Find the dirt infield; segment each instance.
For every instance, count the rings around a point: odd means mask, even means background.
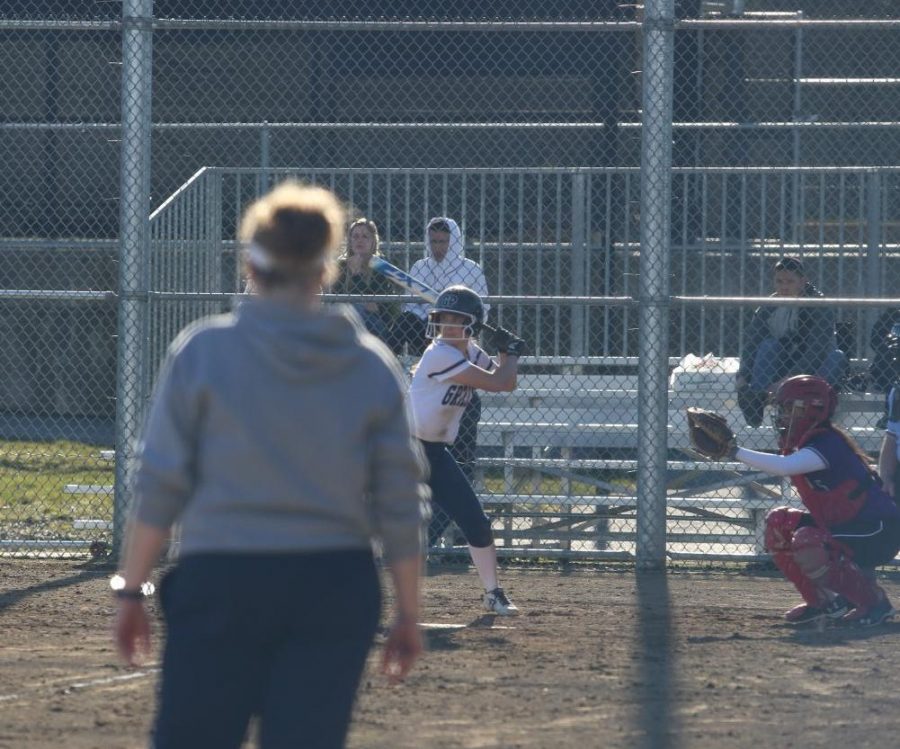
[[[787,584],[773,576],[689,571],[638,575],[632,571],[566,571],[552,570],[505,570],[505,585],[524,614],[516,620],[492,620],[478,611],[475,575],[459,570],[434,569],[426,579],[425,616],[430,650],[408,681],[398,688],[387,688],[372,667],[363,684],[349,743],[353,749],[488,748],[566,749],[580,747],[812,747],[839,744],[884,749],[900,736],[900,712],[896,707],[900,686],[900,621],[866,631],[794,629],[780,622],[780,612],[796,599]],[[153,708],[155,664],[130,672],[118,665],[108,636],[113,606],[105,583],[109,572],[67,563],[5,560],[0,567],[0,684],[0,748],[109,749],[144,746]],[[900,603],[900,580],[892,576],[883,581],[895,601]]]

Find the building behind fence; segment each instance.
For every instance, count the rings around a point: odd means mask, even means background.
[[[898,286],[898,147],[900,143],[900,11],[893,2],[852,3],[845,0],[685,0],[674,4],[674,26],[666,26],[666,1],[647,4],[663,14],[647,23],[643,7],[612,2],[493,2],[445,4],[364,2],[126,2],[124,20],[117,4],[15,0],[0,11],[3,117],[0,128],[0,327],[3,331],[0,431],[8,440],[9,475],[0,479],[8,547],[78,547],[103,534],[113,509],[106,489],[125,469],[93,454],[133,437],[162,352],[178,327],[200,314],[225,308],[240,285],[234,237],[237,218],[247,202],[277,180],[294,176],[332,186],[357,212],[377,220],[389,259],[406,268],[421,252],[423,223],[433,214],[453,215],[465,230],[467,254],[485,267],[498,321],[522,332],[533,344],[532,374],[574,378],[591,374],[634,378],[641,347],[642,221],[649,209],[642,187],[642,134],[648,127],[645,45],[658,29],[670,43],[673,62],[661,69],[673,98],[657,91],[671,127],[671,170],[657,172],[671,196],[665,227],[667,288],[674,297],[763,296],[771,292],[770,266],[784,254],[804,257],[813,280],[831,297],[891,297]],[[690,353],[737,357],[752,307],[673,302],[660,352],[675,362]],[[608,485],[611,464],[588,464],[580,474],[565,460],[630,460],[626,444],[543,446],[570,497],[574,474]],[[621,397],[599,417],[586,401],[560,401],[559,423],[634,423],[633,380],[570,381],[571,388],[598,386]],[[485,445],[486,493],[512,494],[521,477],[510,472],[520,458],[539,466],[540,454],[497,437],[498,445]],[[847,305],[838,311],[842,344],[863,372],[875,309]],[[80,455],[69,443],[93,443],[77,470],[52,473],[31,441],[67,440],[49,452]],[[142,75],[148,83],[152,62],[152,111],[128,104]],[[146,239],[130,243],[122,225],[146,222]],[[152,137],[152,152],[122,151],[143,132]],[[43,477],[33,489],[21,470]],[[21,502],[35,493],[39,513]],[[137,194],[147,210],[131,214]],[[623,494],[636,494],[632,473]]]

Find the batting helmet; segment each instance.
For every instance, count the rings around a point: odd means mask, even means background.
[[[829,420],[834,414],[837,404],[837,395],[833,388],[821,377],[809,375],[796,375],[785,379],[778,384],[771,399],[774,405],[773,422],[779,436],[779,445],[784,453],[799,446],[812,430]]]
[[[440,313],[452,313],[466,318],[464,330],[464,339],[478,334],[484,322],[484,308],[483,303],[479,295],[468,287],[461,285],[455,285],[447,288],[439,294],[433,306],[429,311],[425,337],[432,339],[440,336],[447,340],[452,340],[442,335],[443,329],[449,324],[440,322]]]

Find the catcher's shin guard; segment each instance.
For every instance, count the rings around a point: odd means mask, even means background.
[[[880,600],[879,588],[852,560],[850,550],[834,540],[828,532],[816,527],[809,526],[798,529],[795,533],[792,542],[793,557],[801,572],[818,586],[842,595],[857,607],[868,609]]]
[[[827,599],[825,593],[816,582],[809,578],[795,561],[792,552],[774,552],[772,557],[775,564],[784,575],[786,579],[792,583],[798,591],[806,604],[813,607],[820,607]]]
[[[819,586],[806,575],[794,559],[792,549],[793,534],[806,514],[797,509],[785,507],[773,508],[767,515],[765,529],[765,545],[772,555],[773,561],[778,568],[800,593],[805,603],[813,607],[818,607],[825,602],[826,596]]]

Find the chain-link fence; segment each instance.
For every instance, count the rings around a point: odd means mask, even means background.
[[[423,253],[424,224],[432,216],[451,216],[462,226],[466,255],[480,263],[487,277],[492,321],[520,332],[531,344],[516,393],[483,395],[472,474],[505,550],[518,555],[627,556],[652,565],[668,556],[760,556],[764,512],[792,494],[784,484],[738,464],[699,461],[686,442],[683,406],[706,405],[729,414],[743,443],[773,451],[776,436],[741,409],[735,386],[738,367],[756,354],[759,298],[774,292],[774,262],[785,256],[803,259],[805,278],[830,298],[893,297],[897,282],[898,185],[900,13],[892,2],[697,0],[646,4],[499,2],[429,7],[428,3],[222,3],[136,0],[115,4],[22,0],[0,9],[2,96],[0,199],[0,324],[6,332],[0,393],[2,549],[38,553],[109,548],[125,514],[128,458],[162,353],[179,328],[200,315],[228,308],[242,286],[234,229],[243,207],[269,186],[289,177],[325,184],[379,226],[383,255],[405,270]],[[887,374],[873,368],[892,304],[831,303],[833,350],[843,352],[841,420],[871,455],[879,450]],[[798,339],[810,337],[800,323],[799,301],[774,306]],[[446,528],[433,541],[452,548],[455,532]],[[402,301],[354,298],[393,309]]]

